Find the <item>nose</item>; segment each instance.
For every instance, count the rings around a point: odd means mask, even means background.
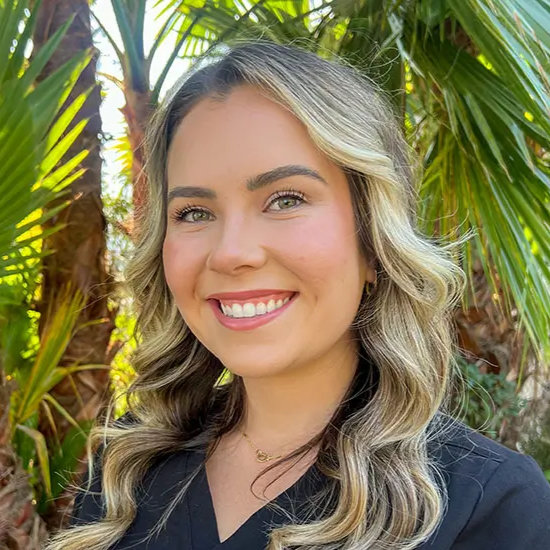
[[[235,217],[235,215],[219,226],[219,230],[216,234],[206,264],[209,269],[224,274],[235,274],[250,268],[256,269],[264,265],[266,258],[266,251],[262,245],[259,233],[243,216]]]

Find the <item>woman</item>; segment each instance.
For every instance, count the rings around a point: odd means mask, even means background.
[[[449,251],[419,234],[415,226],[415,188],[407,148],[388,108],[371,85],[353,69],[292,47],[259,42],[234,48],[217,61],[196,71],[175,90],[155,116],[148,135],[148,207],[142,214],[140,237],[127,276],[140,310],[139,323],[143,339],[135,359],[137,378],[130,390],[130,414],[94,434],[104,441],[97,454],[88,490],[77,498],[73,527],[52,540],[49,550],[93,550],[137,548],[209,550],[312,549],[541,549],[549,547],[550,488],[533,460],[488,440],[440,414],[448,391],[452,350],[450,312],[464,288],[463,272],[453,263]]]

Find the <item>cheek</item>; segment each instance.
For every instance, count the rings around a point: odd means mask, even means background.
[[[174,293],[173,284],[174,280],[173,275],[176,271],[177,267],[177,258],[178,260],[177,248],[174,242],[168,237],[166,237],[163,244],[162,253],[163,265],[165,277],[168,285]]]
[[[289,231],[282,230],[279,234],[281,243],[278,248],[286,254],[287,258],[292,258],[298,272],[307,274],[308,281],[316,280],[324,285],[346,280],[348,283],[355,279],[358,268],[359,256],[354,224],[352,214],[348,214],[346,210],[340,207],[321,208],[316,215],[304,218],[299,225],[288,226]]]
[[[166,281],[178,304],[185,296],[191,287],[191,284],[194,279],[194,272],[196,269],[197,262],[193,260],[194,256],[188,249],[183,247],[180,239],[175,236],[167,235],[164,241],[162,252],[164,272]]]

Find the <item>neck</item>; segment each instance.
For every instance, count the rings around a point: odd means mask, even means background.
[[[288,452],[304,444],[326,426],[342,400],[355,374],[358,363],[357,346],[348,344],[305,365],[290,369],[275,376],[259,378],[243,377],[246,394],[245,403],[245,414],[241,428],[251,439],[258,448],[275,453]]]

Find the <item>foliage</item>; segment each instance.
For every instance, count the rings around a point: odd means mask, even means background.
[[[105,367],[92,365],[62,366],[58,364],[76,328],[76,321],[81,309],[84,305],[84,297],[79,293],[73,293],[67,289],[49,323],[43,330],[40,343],[35,353],[20,361],[12,371],[8,371],[8,376],[15,381],[17,390],[12,394],[10,414],[10,424],[14,428],[13,439],[14,447],[21,458],[24,466],[31,470],[36,466],[40,473],[40,479],[35,474],[37,495],[40,499],[39,510],[45,509],[48,500],[57,496],[62,486],[61,481],[73,470],[59,471],[52,467],[56,465],[65,467],[68,463],[74,465],[83,448],[86,438],[85,428],[89,428],[88,423],[80,425],[49,392],[64,378],[79,370]],[[52,413],[53,408],[73,426],[73,431],[67,436],[60,440]],[[48,421],[53,437],[47,440],[38,429],[38,421],[42,414]],[[28,326],[24,333],[34,336],[31,326]],[[21,309],[25,308],[27,304],[21,304]],[[4,334],[12,331],[11,326]]]
[[[19,1],[0,5],[0,105],[0,210],[2,217],[0,224],[0,279],[18,273],[25,274],[45,254],[35,245],[46,234],[39,229],[46,220],[54,217],[59,210],[67,206],[66,202],[43,213],[43,207],[55,198],[62,196],[62,190],[81,175],[81,171],[75,169],[88,152],[83,151],[62,165],[57,164],[84,127],[85,122],[77,125],[64,135],[70,123],[86,98],[86,94],[82,94],[73,100],[60,117],[54,122],[74,83],[88,61],[88,56],[80,55],[70,60],[54,74],[37,84],[36,79],[57,47],[70,22],[61,27],[30,61],[24,56],[32,31],[36,10],[32,16],[26,7],[27,2]],[[57,231],[59,227],[47,231]]]
[[[107,235],[108,247],[107,256],[109,267],[109,271],[116,279],[121,278],[124,267],[131,253],[132,242],[129,236],[130,228],[128,220],[131,212],[131,200],[126,196],[132,182],[127,182],[127,180],[123,183],[119,177],[119,193],[116,195],[103,195],[103,203],[104,213],[107,223]]]
[[[116,318],[116,327],[113,333],[113,344],[118,346],[120,350],[114,357],[111,363],[111,389],[116,397],[115,406],[115,416],[118,417],[125,413],[128,405],[125,395],[126,391],[135,377],[135,372],[131,360],[132,355],[137,347],[137,342],[135,338],[135,332],[136,318],[131,312],[130,306],[123,301],[121,305],[121,311]]]
[[[529,338],[525,339],[542,357],[550,352],[550,242],[547,237],[550,220],[550,184],[548,160],[550,145],[550,83],[548,79],[550,64],[550,12],[546,0],[411,0],[400,1],[336,0],[329,2],[289,1],[169,0],[162,4],[175,21],[196,21],[181,50],[188,56],[207,55],[241,39],[260,38],[300,45],[329,58],[332,51],[356,66],[385,89],[405,127],[411,143],[424,162],[425,172],[420,190],[419,218],[424,233],[453,240],[474,229],[475,238],[467,243],[462,261],[472,283],[474,261],[481,259],[485,275],[496,296],[502,292],[505,299],[497,304],[505,313],[516,307],[520,318],[518,329],[525,330]]]
[[[28,51],[37,13],[36,2],[32,14],[27,7],[29,2],[21,0],[15,2],[0,2],[0,211],[2,215],[0,225],[0,365],[17,385],[11,396],[9,428],[13,445],[29,472],[43,508],[47,499],[58,495],[66,473],[56,468],[74,467],[74,461],[79,456],[78,445],[82,446],[86,427],[78,424],[49,393],[52,387],[76,370],[91,366],[59,366],[59,360],[75,328],[76,318],[83,304],[82,297],[68,291],[38,342],[38,315],[33,309],[33,302],[37,293],[40,262],[45,253],[41,249],[42,239],[60,229],[59,225],[43,231],[42,224],[68,205],[68,201],[58,201],[64,196],[67,186],[81,176],[80,163],[87,154],[84,150],[68,160],[62,160],[85,126],[85,120],[67,129],[89,94],[81,94],[64,105],[78,77],[90,59],[90,52],[85,52],[74,57],[45,79],[37,83],[37,78],[58,46],[70,23],[63,25],[29,60]],[[49,441],[38,430],[39,414],[51,420],[52,407],[61,413],[80,436]],[[55,199],[58,206],[45,209]],[[52,432],[56,435],[55,424],[51,424]]]
[[[457,357],[457,361],[460,371],[461,382],[458,386],[454,398],[453,409],[457,411],[460,418],[471,427],[494,439],[498,438],[500,428],[503,421],[519,414],[526,403],[516,393],[516,384],[506,379],[506,374],[502,371],[498,374],[489,372],[485,373],[481,371],[478,364],[470,363],[461,357]]]
[[[117,397],[115,401],[115,416],[119,417],[126,412],[127,406],[126,399],[122,397],[136,375],[131,363],[131,356],[137,346],[134,334],[136,321],[132,308],[130,299],[119,292],[117,298],[117,304],[118,312],[115,318],[115,328],[111,335],[110,367],[111,389],[112,394]],[[122,279],[124,266],[131,252],[132,245],[128,227],[123,220],[128,220],[131,209],[131,201],[126,197],[131,184],[127,179],[119,178],[120,191],[117,196],[108,196],[104,195],[103,200],[105,217],[108,223],[108,252],[109,272],[117,279]]]

